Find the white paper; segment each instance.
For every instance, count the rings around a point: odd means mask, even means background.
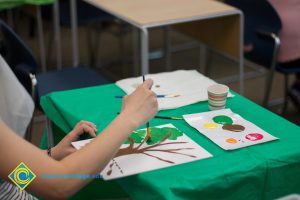
[[[105,180],[115,179],[144,172],[167,167],[173,166],[198,160],[210,157],[212,157],[212,155],[184,134],[175,140],[170,140],[168,139],[164,141],[159,145],[154,147],[154,145],[148,145],[144,142],[138,149],[140,150],[145,148],[150,147],[149,151],[142,151],[145,153],[137,153],[120,156],[113,159],[109,162],[105,168],[100,174]],[[80,149],[93,140],[91,139],[71,143],[76,149]],[[171,127],[176,128],[171,124],[167,124],[165,125],[159,126],[159,128],[166,127]],[[128,144],[123,144],[120,149],[124,149],[130,146]],[[134,148],[138,147],[141,144],[134,143]],[[167,152],[164,150],[173,150],[174,153]],[[111,171],[110,176],[107,172]]]
[[[94,139],[85,139],[87,140],[75,141],[77,142],[72,142],[72,146],[73,145],[75,149],[79,150],[80,149],[92,141]]]
[[[194,114],[186,115],[183,116],[187,123],[196,129],[215,143],[222,148],[226,150],[230,150],[258,144],[278,139],[263,130],[252,123],[244,119],[239,115],[234,113],[229,109],[223,109],[221,110],[213,111]],[[245,128],[243,131],[237,132],[226,130],[224,130],[222,124],[218,124],[214,122],[213,118],[221,115],[228,116],[233,120],[233,124],[237,125],[241,125]],[[208,123],[217,124],[217,128],[206,128],[204,125]]]
[[[212,85],[217,83],[199,73],[195,70],[179,70],[172,72],[167,72],[155,74],[150,74],[145,76],[146,79],[152,78],[154,82],[154,86],[150,89],[159,95],[162,94],[179,94],[179,97],[169,98],[158,98],[159,110],[173,109],[184,106],[199,102],[208,100],[207,88]],[[135,89],[138,85],[142,83],[142,77],[135,78],[130,78],[121,80],[116,82],[116,85],[120,87],[127,94],[131,94]],[[233,96],[230,92],[227,97],[231,97]]]

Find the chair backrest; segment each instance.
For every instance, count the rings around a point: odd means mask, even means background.
[[[31,80],[28,75],[29,73],[36,74],[37,64],[35,59],[31,51],[15,32],[3,21],[0,18],[0,53],[6,61],[17,77],[22,84],[31,95]]]
[[[258,35],[257,32],[261,30],[267,32],[273,33],[277,35],[281,29],[281,21],[277,13],[270,3],[266,0],[225,0],[226,3],[235,7],[241,10],[244,14],[244,18],[245,22],[244,27],[244,37],[245,43],[249,43],[253,45],[254,49],[250,52],[245,54],[245,57],[254,62],[260,64],[264,66],[270,66],[273,55],[274,42]]]

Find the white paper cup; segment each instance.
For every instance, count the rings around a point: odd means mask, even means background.
[[[208,87],[207,92],[208,90],[208,105],[210,110],[216,110],[225,108],[227,95],[228,95],[229,90],[228,86],[221,84],[216,84]]]

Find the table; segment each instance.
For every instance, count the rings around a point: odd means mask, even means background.
[[[2,0],[0,4],[0,10],[5,9],[13,8],[17,6],[19,6],[25,4],[42,5],[53,3],[54,0]]]
[[[196,37],[201,39],[204,43],[237,58],[239,61],[239,66],[240,70],[239,74],[240,88],[240,93],[243,94],[243,70],[243,54],[242,50],[243,40],[243,14],[238,10],[220,2],[209,0],[150,0],[152,1],[144,0],[84,0],[87,2],[109,13],[139,29],[141,34],[141,74],[149,74],[149,63],[148,59],[149,51],[149,36],[148,31],[150,28],[187,23],[198,21],[202,21],[213,20],[213,26],[208,26],[205,24],[197,24],[205,28],[205,34],[199,34],[199,29],[196,34]],[[225,28],[217,32],[215,27],[224,27],[224,23],[225,23]],[[230,22],[225,22],[222,18],[227,19],[228,17]],[[176,27],[180,30],[185,30],[186,26],[184,28]],[[185,33],[193,32],[196,29],[192,28],[191,31]],[[211,36],[216,36],[212,41]],[[227,44],[231,42],[234,44]]]
[[[238,94],[234,93],[236,97],[228,99],[227,107],[271,134],[281,139],[275,141],[231,151],[225,151],[183,121],[171,121],[171,123],[184,132],[192,139],[213,155],[213,157],[195,162],[144,173],[113,181],[104,182],[96,180],[77,194],[73,199],[88,199],[96,196],[106,198],[126,195],[125,190],[132,199],[247,199],[274,199],[292,193],[300,193],[300,150],[299,146],[300,138],[300,127],[263,108]],[[116,116],[121,107],[121,100],[115,99],[115,95],[124,95],[123,91],[114,84],[52,93],[41,98],[41,105],[47,115],[56,125],[60,129],[59,134],[55,134],[56,143],[80,120],[88,120],[94,122],[97,126],[99,131],[103,130]],[[169,116],[179,116],[186,114],[208,111],[207,101],[171,110],[160,111],[158,115]],[[149,123],[153,126],[170,123],[170,120],[154,119]],[[47,148],[46,136],[40,146]],[[122,190],[116,184],[122,186]]]

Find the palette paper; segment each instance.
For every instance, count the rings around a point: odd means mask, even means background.
[[[181,96],[171,98],[158,98],[159,110],[173,109],[184,106],[199,102],[208,100],[207,89],[210,85],[216,84],[216,82],[206,77],[199,73],[195,70],[180,70],[172,72],[167,72],[155,74],[151,74],[144,76],[148,79],[151,78],[154,82],[154,83],[151,89],[153,91],[158,95],[164,95],[177,94]],[[142,83],[142,77],[138,77],[136,78],[130,78],[121,80],[116,82],[116,85],[126,92],[126,94],[131,94],[136,88],[136,87]],[[227,97],[231,97],[233,96],[230,92]]]
[[[168,124],[157,127],[151,127],[151,140],[146,141],[146,130],[144,129],[138,130],[132,133],[130,136],[120,148],[115,157],[111,160],[100,174],[105,180],[115,179],[144,172],[190,162],[210,157],[212,157],[212,155],[171,124]],[[92,139],[75,142],[71,143],[76,149],[80,149],[92,141]]]
[[[231,150],[266,142],[278,139],[263,130],[252,123],[244,119],[239,115],[234,113],[229,109],[224,109],[222,110],[212,111],[208,112],[186,115],[183,116],[187,123],[196,129],[211,140],[222,148],[226,150]]]

